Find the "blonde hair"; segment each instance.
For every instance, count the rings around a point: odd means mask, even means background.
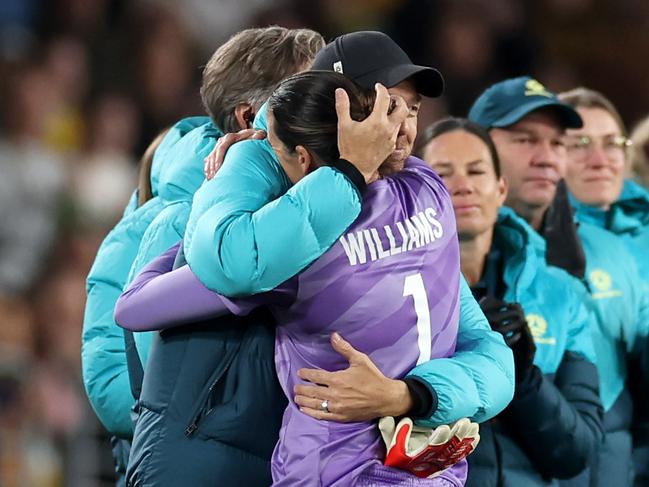
[[[570,105],[576,109],[580,107],[587,108],[599,108],[609,113],[615,121],[622,134],[626,136],[627,132],[626,127],[623,120],[615,106],[609,99],[600,92],[583,87],[580,87],[558,94],[558,97],[561,101]]]

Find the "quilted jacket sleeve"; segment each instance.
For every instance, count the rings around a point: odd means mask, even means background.
[[[292,186],[274,157],[267,141],[246,141],[234,145],[228,152],[223,166],[214,178],[203,185],[196,194],[185,238],[184,250],[190,267],[207,287],[226,296],[243,296],[271,290],[300,271],[324,253],[356,218],[360,212],[361,202],[357,189],[343,174],[329,167],[319,168]]]
[[[123,330],[113,320],[114,306],[121,293],[137,251],[143,223],[150,221],[148,214],[158,212],[158,201],[154,199],[143,206],[124,217],[108,235],[101,245],[94,263],[88,276],[86,285],[87,295],[82,334],[82,369],[84,385],[91,404],[101,422],[109,432],[119,437],[128,438],[132,435],[132,426],[130,416],[130,409],[134,402],[130,388],[126,360]]]

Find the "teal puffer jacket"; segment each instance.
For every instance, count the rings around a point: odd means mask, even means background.
[[[130,414],[134,401],[130,387],[127,368],[123,330],[114,322],[113,316],[115,304],[125,285],[140,246],[140,242],[148,226],[164,207],[160,194],[160,182],[165,180],[166,162],[164,158],[154,157],[151,172],[152,199],[137,209],[136,197],[131,198],[122,218],[102,242],[86,281],[87,300],[85,309],[82,336],[82,369],[84,386],[91,404],[101,422],[110,433],[121,438],[131,438],[133,429]],[[204,123],[205,117],[182,120],[169,131],[156,152],[156,156],[174,144],[186,133],[200,123]]]
[[[627,377],[627,361],[629,354],[638,356],[649,351],[649,294],[639,274],[635,260],[621,240],[610,232],[586,223],[580,223],[578,231],[586,257],[586,279],[591,297],[590,301],[597,317],[597,324],[592,331],[600,380],[600,391],[603,405],[606,412],[610,409],[623,391]]]
[[[584,303],[585,292],[581,283],[565,272],[545,264],[545,240],[508,208],[501,210],[495,229],[493,247],[503,255],[505,292],[500,298],[508,302],[518,302],[523,308],[537,348],[534,363],[536,367],[528,376],[517,383],[514,399],[505,411],[494,420],[481,425],[481,441],[477,449],[469,458],[468,486],[539,486],[558,485],[558,478],[566,478],[581,472],[596,456],[602,436],[602,409],[598,394],[598,379],[590,333],[595,318]]]
[[[587,223],[608,230],[620,238],[635,259],[640,278],[649,286],[649,191],[631,180],[625,180],[620,198],[606,210],[585,205],[571,195],[571,200],[578,221]],[[649,381],[649,355],[645,350],[632,364],[629,371],[629,382],[633,396],[633,408],[635,412],[631,428],[633,436],[633,453],[635,468],[635,485],[649,485],[649,399],[646,392]],[[630,407],[626,407],[624,413],[622,423],[628,423]],[[644,295],[648,296],[649,292],[645,287]],[[608,252],[604,247],[603,252]]]
[[[128,284],[146,264],[183,238],[189,216],[194,194],[204,181],[204,158],[211,152],[222,133],[211,121],[208,117],[194,117],[182,121],[177,124],[190,129],[183,132],[181,137],[162,146],[155,152],[155,157],[165,169],[160,175],[158,192],[162,205],[161,211],[147,227],[142,238],[127,281]],[[142,364],[146,364],[151,343],[152,333],[136,333],[135,340]]]
[[[207,182],[196,192],[184,240],[185,255],[190,266],[206,287],[227,296],[244,296],[270,290],[297,273],[324,253],[356,218],[360,212],[360,194],[345,175],[330,167],[321,167],[292,186],[267,140],[251,140],[238,143],[229,149],[222,166],[213,179]],[[255,128],[266,129],[266,104],[260,110],[255,121]]]
[[[631,180],[625,180],[620,198],[610,206],[608,210],[588,206],[580,202],[571,195],[571,203],[575,209],[576,217],[578,221],[591,224],[607,230],[620,237],[636,260],[640,274],[644,280],[649,281],[649,225],[649,191]]]

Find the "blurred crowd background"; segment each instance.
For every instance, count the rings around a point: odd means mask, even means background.
[[[448,83],[445,97],[426,102],[420,118],[421,127],[446,114],[464,115],[474,99],[488,84],[506,77],[530,73],[556,92],[582,84],[603,92],[615,102],[630,127],[649,111],[649,3],[645,0],[31,0],[1,0],[0,7],[0,486],[110,486],[113,476],[108,440],[87,403],[80,376],[80,338],[85,297],[85,279],[99,243],[121,214],[136,181],[137,162],[144,148],[160,130],[182,117],[202,113],[198,91],[202,66],[222,41],[241,28],[274,24],[317,29],[329,40],[340,33],[364,29],[379,29],[389,34],[419,63],[440,67]]]

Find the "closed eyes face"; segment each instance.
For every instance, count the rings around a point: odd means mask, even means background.
[[[267,113],[267,139],[286,174],[290,181],[295,184],[307,174],[312,161],[309,152],[302,146],[298,146],[293,150],[289,149],[278,137],[275,128],[276,121],[270,108]]]
[[[459,129],[438,136],[425,147],[423,157],[442,178],[450,193],[455,213],[459,236],[461,240],[474,238],[482,233],[491,229],[497,220],[497,215],[506,195],[506,184],[504,179],[496,176],[494,164],[487,146],[480,138],[472,134]]]
[[[393,87],[388,89],[389,95],[402,97],[408,108],[408,116],[400,127],[396,143],[395,149],[382,166],[382,173],[391,173],[402,169],[406,159],[410,156],[417,133],[417,126],[419,110],[421,105],[421,96],[417,91],[414,84],[410,81],[406,80]]]

